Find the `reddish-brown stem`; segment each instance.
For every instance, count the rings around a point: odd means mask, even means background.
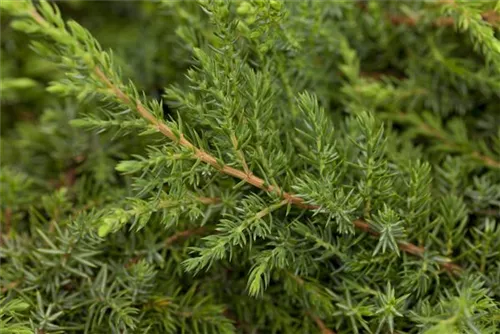
[[[476,151],[475,151],[470,154],[474,157],[474,158],[482,161],[485,165],[493,168],[500,169],[500,161],[497,161],[487,156],[483,155]]]
[[[123,266],[126,268],[127,268],[127,269],[136,264],[141,260],[141,256],[136,256],[134,257],[129,259],[127,263]]]
[[[386,17],[392,25],[401,25],[414,26],[418,25],[422,18],[422,16],[412,16],[391,14],[387,13]],[[500,24],[500,15],[494,10],[490,10],[482,13],[481,14],[482,19],[487,22],[493,25]],[[456,23],[452,17],[439,17],[433,21],[432,25],[436,27],[441,27],[452,26]],[[434,3],[437,5],[442,5],[447,4],[456,5],[454,0],[439,0]],[[362,11],[366,12],[368,8],[365,1],[361,1],[356,3],[356,4]]]
[[[5,238],[9,238],[10,231],[11,227],[12,216],[13,212],[11,208],[9,208],[9,207],[5,209],[3,217],[4,218],[2,223],[0,226],[0,246],[3,245],[4,239]]]
[[[409,122],[416,125],[422,134],[431,138],[435,138],[445,145],[451,149],[459,151],[459,146],[455,143],[451,141],[447,138],[437,129],[423,122],[419,122],[417,125],[415,122],[411,121],[407,114],[401,112],[396,116],[404,122]],[[469,154],[475,159],[481,161],[481,163],[490,168],[500,169],[500,162],[488,156],[484,155],[477,151],[473,151]]]
[[[336,334],[333,330],[329,329],[319,317],[310,313],[307,314],[314,320],[316,324],[319,328],[321,332],[321,334]]]
[[[425,248],[410,243],[404,242],[398,242],[398,248],[402,251],[422,258],[425,252]],[[356,228],[372,235],[377,236],[380,234],[371,229],[368,223],[361,219],[358,219],[353,222]],[[443,268],[452,273],[459,273],[462,269],[461,267],[455,264],[447,262],[439,263]]]
[[[248,333],[252,332],[252,327],[247,323],[238,318],[227,308],[226,308],[223,313],[224,316],[235,323],[236,327],[245,331],[243,332],[248,332]]]
[[[220,200],[219,198],[211,197],[199,197],[197,198],[201,203],[206,204],[216,204],[220,202]]]
[[[398,245],[401,250],[410,254],[418,256],[422,256],[425,252],[425,248],[414,245],[410,243],[403,242],[399,242]],[[356,228],[357,228],[363,231],[372,235],[377,236],[380,234],[370,228],[369,224],[364,221],[365,220],[358,219],[353,222]]]
[[[486,209],[482,210],[474,211],[478,214],[489,216],[500,217],[500,209]]]
[[[205,227],[201,227],[193,229],[187,230],[177,232],[168,238],[166,239],[164,243],[167,248],[180,239],[185,238],[186,238],[193,235],[202,234],[208,231],[209,231],[209,229]],[[127,263],[125,264],[125,268],[128,268],[138,263],[143,257],[144,256],[139,255],[129,259]]]
[[[2,293],[5,293],[10,290],[14,289],[22,282],[18,281],[14,281],[9,283],[8,284],[0,289],[1,294]]]
[[[173,235],[166,239],[165,244],[167,247],[171,245],[181,238],[186,238],[193,235],[205,233],[208,229],[205,227],[199,227],[199,228],[188,230],[181,231],[177,232]]]
[[[34,9],[30,12],[30,13],[36,22],[42,26],[45,26],[46,24],[46,22],[44,18]]]
[[[388,20],[391,24],[396,26],[400,25],[413,26],[417,26],[422,20],[422,16],[391,15],[387,15]],[[492,10],[491,11],[487,11],[481,14],[482,19],[492,25],[496,25],[500,23],[500,15]],[[454,26],[455,22],[454,18],[450,17],[439,17],[432,22],[432,25],[436,27],[445,27]]]
[[[9,234],[11,225],[12,216],[13,212],[11,208],[10,209],[9,207],[5,209],[4,216],[4,224],[3,229],[4,229],[3,233],[6,235]]]
[[[499,23],[500,25],[500,13],[496,12],[498,11],[491,10],[483,13],[481,15],[483,19],[484,20],[492,24],[498,25]]]
[[[329,329],[319,317],[315,315],[308,311],[306,311],[306,314],[313,319],[318,327],[321,331],[321,334],[336,334],[334,331]],[[288,273],[289,276],[301,286],[303,286],[305,282],[304,281],[303,279],[298,276],[291,273]]]

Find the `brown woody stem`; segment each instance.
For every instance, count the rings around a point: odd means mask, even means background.
[[[279,187],[274,185],[266,185],[264,180],[253,174],[225,165],[220,165],[216,158],[204,151],[196,147],[181,134],[179,139],[167,125],[154,117],[152,113],[145,108],[140,101],[136,101],[135,106],[140,115],[151,123],[156,126],[158,130],[168,138],[182,146],[190,149],[194,151],[194,157],[212,166],[224,174],[229,175],[244,181],[264,191],[277,193],[284,199],[295,206],[306,209],[319,209],[320,206],[307,204],[304,199],[296,195],[285,192]],[[115,94],[117,98],[127,105],[133,105],[132,101],[117,87],[112,83],[97,66],[95,72],[101,81],[107,85]],[[423,256],[425,249],[408,243],[398,243],[399,247],[402,251],[419,256]],[[373,235],[379,235],[362,219],[358,219],[352,222],[356,228]],[[444,263],[443,267],[448,270],[454,271],[458,269],[456,265],[452,268],[449,263]]]
[[[321,334],[336,334],[333,330],[329,329],[319,317],[310,313],[307,314],[314,320],[316,324],[319,328],[321,332]]]
[[[181,238],[186,238],[192,235],[200,234],[205,233],[208,229],[204,227],[199,227],[199,228],[188,230],[180,231],[178,232],[166,239],[165,244],[167,247],[171,245]]]
[[[424,122],[417,123],[411,120],[407,114],[400,112],[396,117],[403,122],[409,122],[417,126],[421,133],[427,137],[436,139],[451,149],[458,151],[460,151],[460,147],[454,142],[445,137],[439,130],[429,125]],[[500,162],[477,151],[473,151],[469,153],[474,159],[479,161],[484,165],[488,167],[496,169],[500,169]]]

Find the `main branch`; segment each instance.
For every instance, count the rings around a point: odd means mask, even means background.
[[[97,76],[110,90],[114,92],[115,96],[125,104],[130,106],[134,106],[141,116],[154,125],[160,132],[173,141],[186,148],[193,150],[194,157],[212,166],[221,172],[244,181],[264,191],[277,193],[279,195],[290,203],[301,208],[314,210],[320,208],[319,206],[306,203],[304,199],[296,195],[283,191],[279,186],[273,185],[267,185],[264,180],[255,175],[250,171],[246,172],[229,166],[220,164],[215,157],[195,146],[181,134],[180,136],[176,136],[172,130],[168,125],[159,120],[139,101],[132,102],[130,98],[123,93],[119,88],[110,81],[100,68],[96,67],[95,72]],[[398,245],[401,250],[410,254],[422,257],[424,254],[425,248],[404,242],[399,242]],[[377,236],[378,234],[370,228],[369,224],[362,219],[358,219],[352,222],[356,228],[360,230],[371,234]],[[443,263],[442,266],[447,270],[452,272],[460,270],[460,267],[451,263]]]
[[[101,82],[110,89],[118,100],[127,105],[133,108],[145,119],[155,126],[157,130],[179,145],[189,149],[193,151],[193,157],[202,161],[210,165],[224,174],[234,177],[254,186],[264,191],[277,194],[290,203],[298,207],[306,209],[318,209],[320,206],[307,204],[304,199],[294,194],[283,191],[279,186],[266,184],[264,180],[255,175],[250,171],[244,171],[225,165],[221,165],[214,156],[192,144],[183,134],[177,135],[174,132],[167,124],[156,118],[148,108],[144,106],[140,100],[133,100],[122,91],[117,85],[113,83],[103,71],[97,66],[92,70],[100,82]],[[425,249],[409,243],[399,242],[399,248],[405,252],[422,257],[424,255]],[[376,236],[377,235],[362,218],[353,221],[353,225],[358,229]],[[47,26],[47,21],[35,10],[30,12],[33,19],[42,26]],[[450,263],[444,263],[443,266],[446,270],[453,272],[459,270],[459,267]]]

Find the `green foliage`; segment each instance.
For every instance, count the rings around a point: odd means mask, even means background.
[[[8,332],[18,334],[31,333],[30,329],[27,322],[22,320],[22,315],[23,311],[27,311],[30,305],[20,299],[14,299],[8,300],[3,297],[0,301],[1,302],[0,311],[1,317],[0,322],[2,330],[7,330]]]
[[[458,1],[427,2],[241,1],[57,2],[1,1],[2,34],[1,49],[1,145],[0,328],[9,333],[496,333],[500,327],[500,117],[497,110],[500,96],[500,15],[498,3]]]

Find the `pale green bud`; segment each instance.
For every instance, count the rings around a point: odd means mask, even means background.
[[[240,4],[237,9],[237,13],[240,15],[246,15],[250,13],[253,13],[254,8],[253,7],[249,2],[245,1],[241,3]]]

